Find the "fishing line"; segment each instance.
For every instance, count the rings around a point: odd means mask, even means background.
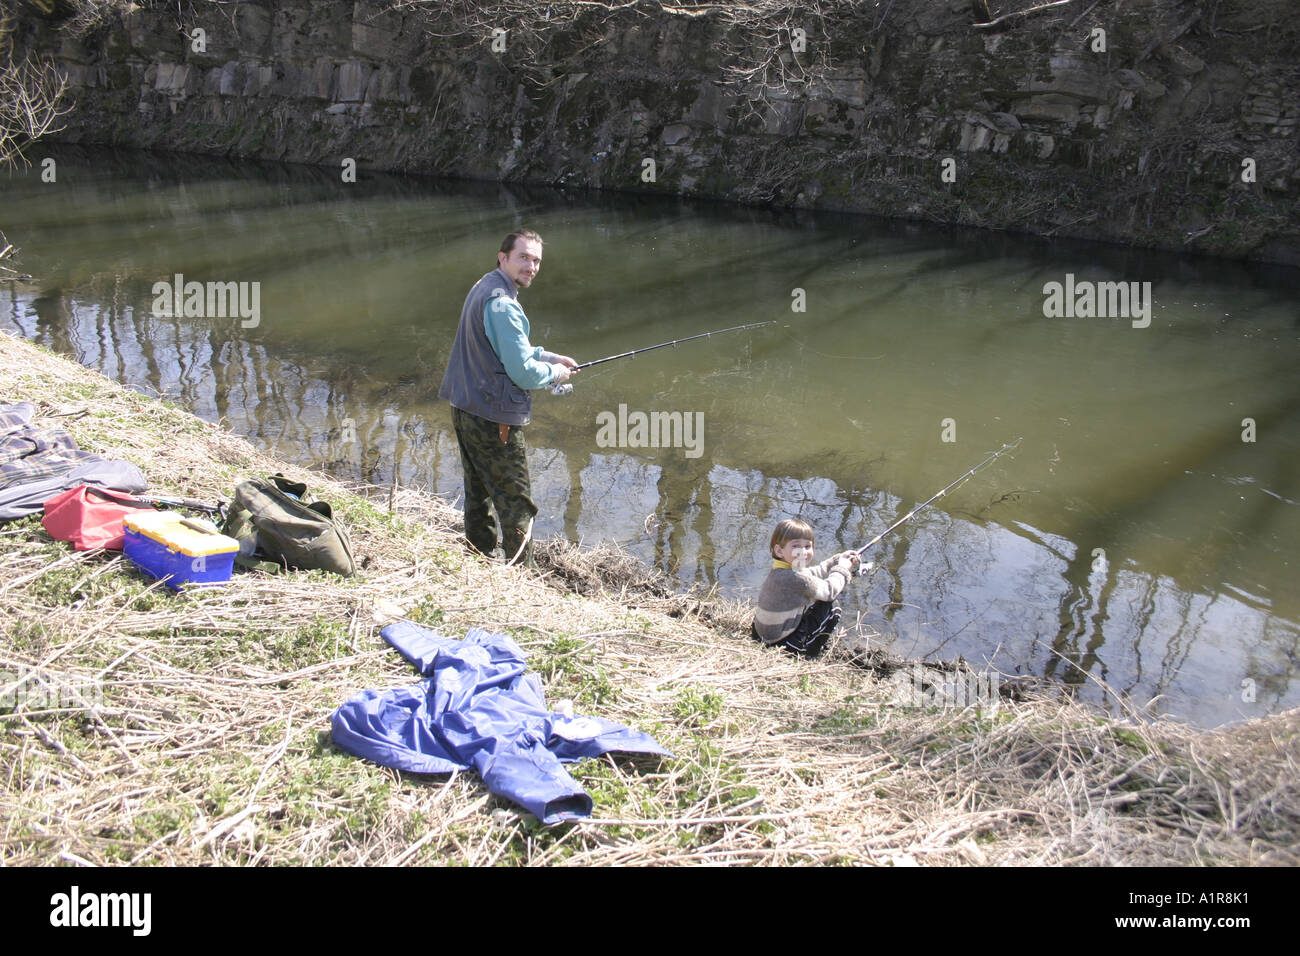
[[[789,339],[801,349],[812,353],[820,357],[834,359],[844,359],[856,361],[876,361],[887,357],[888,353],[870,356],[860,356],[851,355],[840,352],[828,353],[812,347],[808,342],[792,334]],[[790,324],[786,323],[785,328],[791,328]]]
[[[706,332],[680,338],[650,346],[636,349],[579,364],[576,368],[583,369],[634,356],[642,353],[683,343],[726,333],[764,327],[775,324],[775,319],[764,322],[753,323]],[[551,388],[552,393],[558,396],[569,395],[573,390],[573,385],[566,383],[560,383]]]
[[[872,547],[885,537],[895,531],[935,501],[967,480],[1004,453],[1018,446],[1023,440],[1023,436],[1011,442],[1003,444],[1001,448],[922,503],[915,507],[904,516],[868,542],[855,550],[860,554],[864,551]],[[869,568],[865,563],[859,570],[859,575],[866,574]]]

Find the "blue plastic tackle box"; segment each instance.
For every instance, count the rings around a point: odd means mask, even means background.
[[[167,587],[175,591],[187,586],[213,586],[229,582],[239,546],[237,541],[203,524],[173,512],[145,512],[124,518],[124,554],[134,564],[150,576],[162,579]]]

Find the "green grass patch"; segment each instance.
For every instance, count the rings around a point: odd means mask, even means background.
[[[721,716],[725,698],[721,693],[704,690],[694,687],[687,687],[678,692],[671,707],[672,714],[687,726],[701,728],[712,724]]]
[[[839,735],[861,733],[875,729],[879,723],[878,713],[874,711],[864,711],[852,704],[846,703],[825,716],[817,720],[813,727],[814,732],[829,735]]]
[[[535,648],[529,660],[529,667],[542,677],[547,686],[548,699],[571,699],[576,704],[593,707],[609,702],[616,697],[616,688],[604,668],[597,663],[589,645],[576,637],[562,634],[551,638],[539,648]]]

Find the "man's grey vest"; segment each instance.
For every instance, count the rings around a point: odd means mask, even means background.
[[[470,291],[465,301],[447,369],[438,393],[439,397],[448,400],[454,407],[487,420],[509,425],[528,425],[531,413],[531,395],[512,381],[486,334],[484,319],[485,306],[494,295],[505,295],[517,299],[516,285],[498,268],[482,277]]]

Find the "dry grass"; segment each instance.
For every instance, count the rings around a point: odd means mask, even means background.
[[[6,620],[0,671],[34,673],[24,688],[49,687],[45,703],[16,693],[0,710],[0,863],[601,864],[645,863],[1108,864],[1298,863],[1299,714],[1295,711],[1214,734],[1167,722],[1107,719],[1067,700],[1003,701],[993,710],[907,706],[908,670],[876,657],[874,672],[837,659],[807,664],[747,642],[744,608],[672,592],[665,580],[618,552],[583,552],[559,541],[543,543],[540,574],[489,564],[463,550],[456,511],[415,490],[368,495],[262,456],[242,440],[8,336],[0,336],[0,401],[31,400],[61,420],[86,448],[133,458],[160,490],[207,498],[229,495],[236,477],[282,470],[337,506],[366,565],[358,577],[242,575],[225,588],[172,596],[105,554],[73,554],[47,537],[36,518],[0,526],[0,611]],[[328,716],[357,690],[413,682],[413,673],[376,635],[381,622],[400,614],[455,635],[476,624],[510,633],[528,650],[551,698],[651,732],[677,756],[661,760],[591,759],[573,767],[597,804],[594,820],[546,829],[486,791],[474,773],[425,778],[395,773],[342,754],[328,740]]]

